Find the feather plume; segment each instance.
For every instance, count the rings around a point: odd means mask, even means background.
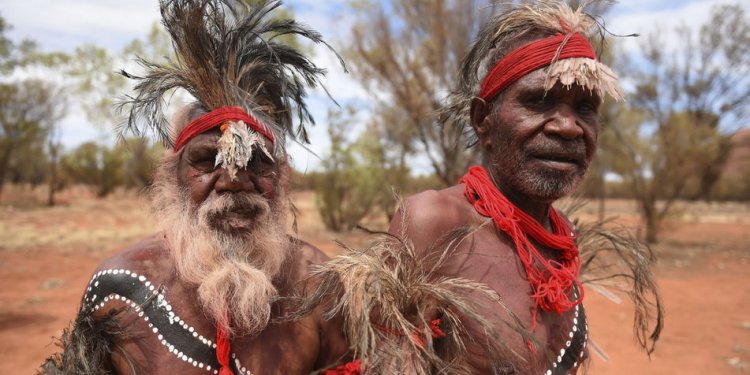
[[[115,373],[111,366],[110,359],[113,351],[117,350],[129,364],[134,373],[138,372],[138,368],[131,356],[121,347],[116,347],[114,343],[114,337],[128,338],[127,330],[121,327],[117,316],[124,310],[114,310],[104,317],[94,318],[88,309],[81,311],[70,328],[65,329],[56,344],[62,351],[53,355],[46,359],[37,373],[48,375],[67,375],[71,374],[88,375],[102,375]]]
[[[120,134],[154,132],[165,145],[172,146],[178,129],[170,130],[165,114],[165,95],[173,89],[182,88],[194,97],[203,111],[225,106],[239,106],[270,128],[277,140],[275,154],[283,152],[285,135],[309,144],[305,125],[315,123],[305,103],[307,89],[318,86],[325,70],[314,65],[312,61],[295,48],[280,41],[282,36],[300,37],[327,46],[338,58],[345,70],[343,60],[322,38],[320,34],[294,20],[273,18],[271,13],[281,5],[280,1],[261,0],[251,7],[240,1],[226,0],[160,0],[163,25],[171,36],[175,57],[160,63],[137,59],[146,71],[144,76],[136,76],[123,72],[128,77],[136,80],[135,95],[126,98],[119,108],[129,107],[128,121],[120,129]],[[295,128],[294,117],[298,120]]]
[[[615,303],[621,303],[621,295],[627,295],[634,305],[634,335],[639,344],[649,355],[653,352],[655,344],[658,340],[664,323],[664,312],[659,291],[652,270],[656,257],[649,246],[632,235],[628,228],[617,225],[608,219],[582,224],[576,218],[575,223],[581,263],[580,278],[586,289],[595,291]],[[569,217],[575,217],[576,212],[588,204],[585,198],[575,197],[563,201],[557,207]],[[603,351],[592,345],[604,357]]]
[[[221,136],[218,142],[218,149],[215,161],[215,166],[220,166],[227,170],[231,180],[235,180],[238,168],[245,168],[252,158],[253,150],[256,149],[264,153],[269,159],[273,160],[273,158],[265,146],[264,140],[260,134],[249,130],[247,126],[242,122],[229,121],[226,125]]]
[[[599,97],[604,97],[607,93],[614,99],[619,101],[624,99],[624,95],[622,90],[617,82],[617,76],[610,68],[598,61],[585,58],[569,58],[571,59],[558,60],[549,66],[547,78],[545,84],[545,90],[549,90],[558,82],[567,87],[576,84],[592,92],[596,92]]]
[[[654,349],[663,327],[664,312],[659,292],[651,268],[656,257],[648,246],[631,235],[623,228],[612,228],[612,224],[605,221],[577,226],[578,240],[582,267],[580,279],[585,286],[617,302],[620,300],[616,293],[626,293],[634,304],[634,336],[643,349],[650,355]]]

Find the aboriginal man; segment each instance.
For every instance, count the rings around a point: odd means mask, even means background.
[[[336,288],[336,278],[343,279],[341,310],[351,323],[347,329],[359,359],[359,368],[367,373],[526,374],[575,374],[587,357],[588,326],[583,303],[584,293],[580,271],[583,264],[575,226],[551,204],[570,194],[580,184],[595,153],[598,131],[598,109],[605,95],[623,99],[614,73],[599,61],[590,40],[602,34],[596,19],[559,1],[544,1],[514,6],[485,25],[460,67],[459,81],[441,115],[444,124],[472,133],[482,154],[481,165],[471,167],[456,185],[439,191],[429,190],[405,199],[384,240],[329,263],[330,288]],[[642,318],[655,320],[652,333],[637,336],[649,352],[661,329],[661,308],[647,266],[633,264],[629,286],[652,299],[639,305]],[[634,259],[650,259],[637,254]]]
[[[311,119],[305,105],[306,85],[315,86],[324,72],[294,48],[282,43],[277,36],[290,35],[323,44],[319,34],[300,25],[271,15],[280,3],[261,1],[249,8],[242,2],[211,0],[161,0],[162,22],[171,36],[176,58],[163,64],[141,61],[146,71],[143,77],[122,73],[137,81],[136,94],[124,104],[130,107],[129,128],[137,131],[154,130],[169,147],[155,175],[151,195],[153,208],[163,231],[112,256],[98,267],[85,291],[79,316],[62,340],[63,351],[46,362],[42,370],[48,373],[85,374],[307,374],[335,363],[347,352],[347,345],[335,320],[324,320],[316,312],[294,321],[276,319],[287,314],[286,297],[292,297],[311,265],[326,259],[319,250],[285,233],[289,208],[287,190],[290,169],[284,147],[286,137],[304,132],[304,128],[292,129],[297,112],[301,126]],[[185,89],[196,101],[177,111],[171,130],[166,122],[162,100],[173,88]]]

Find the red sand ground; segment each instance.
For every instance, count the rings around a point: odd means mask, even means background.
[[[591,336],[610,358],[606,362],[594,354],[588,372],[594,374],[737,374],[750,372],[750,248],[750,212],[746,204],[729,210],[740,210],[734,215],[714,215],[715,219],[707,220],[683,217],[669,226],[656,250],[661,257],[656,271],[666,310],[666,322],[662,337],[651,360],[637,348],[632,337],[632,317],[628,306],[614,304],[592,292],[588,293],[586,303],[591,322]],[[126,227],[137,224],[148,231],[150,221],[142,219],[143,201],[132,199],[128,202],[99,201],[78,211],[72,206],[67,208],[14,210],[0,208],[0,319],[0,374],[32,374],[46,356],[54,351],[51,341],[75,314],[79,298],[93,270],[102,258],[140,236],[137,230],[130,230],[131,236],[108,238],[111,234],[95,232],[100,226],[115,225]],[[336,238],[348,241],[350,237],[310,229],[303,229],[300,234],[331,253],[337,250],[330,240]],[[58,234],[61,246],[35,243],[42,233],[53,232],[61,223],[72,223]],[[97,233],[98,239],[80,239],[65,237],[74,232]],[[24,229],[39,234],[22,243],[18,239]],[[302,217],[299,228],[312,227],[315,220]],[[304,215],[307,206],[298,203]],[[711,211],[725,211],[721,206]],[[111,239],[112,246],[104,245]]]

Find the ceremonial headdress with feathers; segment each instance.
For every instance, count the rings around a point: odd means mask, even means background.
[[[136,80],[135,95],[127,98],[123,105],[129,107],[129,117],[121,132],[129,131],[139,135],[152,130],[165,145],[173,147],[178,151],[190,137],[221,125],[223,133],[216,161],[235,175],[236,168],[245,166],[251,156],[254,145],[274,158],[284,156],[284,144],[287,137],[309,144],[306,125],[315,123],[304,101],[308,88],[317,86],[326,70],[317,67],[297,49],[280,41],[282,36],[298,36],[328,46],[318,33],[290,19],[272,18],[271,13],[281,5],[280,1],[259,0],[253,8],[241,1],[225,0],[160,0],[160,6],[163,24],[171,37],[176,58],[160,63],[137,60],[147,71],[142,77],[121,72],[128,77]],[[197,100],[196,106],[210,117],[191,130],[192,123],[180,129],[171,129],[165,115],[165,95],[175,88],[183,88]],[[270,139],[275,146],[271,153],[265,149],[261,136]]]
[[[558,37],[557,41],[552,41],[554,53],[548,55],[541,67],[546,67],[547,77],[544,88],[548,90],[559,82],[566,86],[577,84],[597,94],[602,98],[607,94],[619,101],[624,97],[614,72],[596,58],[597,54],[589,43],[600,46],[604,43],[604,28],[594,17],[584,12],[584,8],[603,2],[598,0],[583,1],[575,11],[562,0],[541,0],[536,2],[517,5],[497,16],[481,29],[475,42],[460,67],[456,86],[448,96],[446,105],[441,108],[439,115],[441,124],[468,133],[470,146],[477,142],[476,136],[472,130],[469,114],[472,101],[476,96],[491,101],[502,95],[501,90],[485,90],[490,75],[514,74],[507,71],[497,71],[504,58],[526,47],[529,52],[511,63],[501,67],[511,71],[519,65],[527,62],[534,54],[538,55],[539,46],[528,46],[532,42]],[[564,56],[571,49],[580,49],[581,45],[587,53],[577,52]],[[484,91],[489,91],[492,95],[484,96]],[[573,48],[569,48],[574,42],[579,43]]]

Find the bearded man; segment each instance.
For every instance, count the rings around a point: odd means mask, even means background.
[[[280,3],[259,1],[252,9],[234,1],[202,0],[161,0],[163,23],[172,39],[177,59],[164,64],[141,61],[147,72],[142,78],[123,73],[137,80],[136,93],[126,104],[131,106],[128,126],[137,132],[145,130],[139,122],[144,119],[170,147],[156,173],[151,198],[163,231],[106,259],[93,276],[83,298],[81,309],[71,331],[63,335],[63,353],[48,359],[43,369],[48,373],[103,374],[306,374],[336,363],[348,350],[337,320],[324,320],[318,312],[295,321],[277,320],[289,311],[284,298],[293,296],[311,266],[326,259],[317,248],[285,234],[286,220],[289,213],[287,190],[290,169],[284,147],[286,135],[304,133],[303,123],[311,118],[305,106],[306,85],[314,86],[324,72],[294,48],[279,42],[278,36],[291,35],[322,43],[320,35],[290,20],[274,18],[270,14]],[[177,112],[171,134],[162,109],[163,95],[175,88],[183,88],[197,100]],[[292,111],[299,113],[300,127],[294,131]]]
[[[596,19],[559,1],[541,1],[512,8],[485,25],[461,66],[459,86],[452,92],[442,117],[444,124],[472,132],[482,152],[482,165],[471,167],[457,185],[438,191],[431,190],[407,198],[391,224],[389,236],[365,249],[331,261],[326,267],[327,284],[343,296],[339,311],[349,318],[347,331],[365,373],[534,374],[575,374],[587,357],[588,327],[583,301],[582,280],[601,279],[580,274],[582,266],[604,265],[594,254],[603,255],[610,264],[599,269],[626,281],[637,306],[636,325],[639,342],[650,352],[661,328],[661,307],[648,266],[650,258],[636,243],[605,235],[608,249],[583,237],[563,214],[551,205],[571,193],[580,184],[594,155],[599,128],[597,113],[605,94],[621,100],[622,96],[614,73],[598,60],[589,38],[604,35]],[[590,254],[579,253],[578,244],[585,245]]]

